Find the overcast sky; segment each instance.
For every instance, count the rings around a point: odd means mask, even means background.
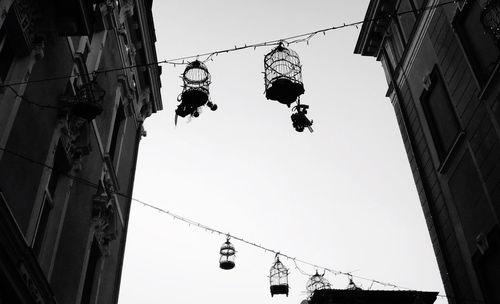
[[[174,127],[174,113],[180,91],[182,67],[163,66],[162,91],[164,110],[151,116],[146,122],[147,137],[142,140],[137,168],[134,197],[220,230],[315,264],[419,290],[442,292],[443,288],[420,204],[392,106],[385,96],[387,86],[381,64],[374,59],[352,54],[360,30],[352,27],[315,36],[310,42],[289,46],[299,54],[303,67],[304,94],[301,102],[310,105],[309,117],[314,121],[314,133],[297,133],[292,127],[289,109],[279,103],[266,100],[264,94],[263,57],[271,48],[250,49],[217,56],[207,64],[212,75],[211,98],[220,107],[214,113],[206,108],[196,120],[181,119]],[[236,241],[236,267],[229,271],[218,269],[219,249],[225,238],[188,225],[137,203],[132,204],[119,304],[156,303],[193,304],[197,303],[240,304],[299,304],[305,297],[307,276],[301,274],[292,261],[282,259],[290,269],[290,295],[270,297],[268,274],[275,255]],[[155,0],[153,6],[156,30],[158,58],[162,60],[197,54],[291,36],[363,19],[369,0],[306,1],[290,0],[216,0]],[[345,288],[349,279],[326,272],[325,276],[335,288]],[[357,284],[366,289],[393,289],[358,279]],[[299,264],[303,271],[313,274],[314,268]]]

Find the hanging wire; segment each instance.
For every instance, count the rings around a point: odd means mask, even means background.
[[[360,25],[381,20],[388,20],[394,17],[412,13],[419,13],[430,10],[434,10],[441,7],[458,2],[457,0],[451,0],[418,9],[392,13],[377,17],[349,23],[344,23],[339,26],[334,26],[302,34],[251,44],[245,44],[241,46],[235,46],[231,48],[213,51],[195,55],[192,55],[158,61],[149,63],[133,65],[116,68],[97,70],[90,73],[78,73],[70,75],[58,76],[46,78],[7,83],[0,84],[0,88],[5,87],[31,83],[35,83],[58,80],[75,78],[88,75],[120,71],[142,67],[150,67],[165,64],[169,64],[174,66],[188,64],[189,60],[203,58],[202,62],[206,62],[212,59],[219,54],[244,50],[250,48],[254,49],[264,47],[275,46],[284,41],[287,45],[305,42],[308,44],[311,39],[320,33],[326,34],[328,32],[349,27],[357,27]]]
[[[354,278],[371,282],[370,288],[375,284],[400,290],[415,291],[417,290],[398,285],[352,274],[351,272],[345,272],[322,266],[306,261],[267,247],[246,240],[242,238],[229,233],[208,226],[159,207],[128,195],[122,193],[116,192],[116,195],[140,204],[144,206],[170,216],[175,220],[176,219],[204,230],[207,232],[216,233],[223,236],[230,236],[231,238],[268,252],[281,256],[293,261],[296,267],[302,274],[307,275],[307,273],[303,271],[298,267],[297,262],[337,275],[342,275],[348,278]],[[0,151],[10,154],[26,161],[53,170],[62,175],[71,178],[78,183],[88,186],[95,189],[99,189],[99,184],[66,172],[60,171],[53,167],[42,162],[34,160],[33,159],[21,154],[2,147],[0,147]],[[472,303],[484,304],[485,302],[480,300],[468,298],[461,298],[438,294],[437,297],[458,300],[463,300]]]
[[[57,106],[45,105],[34,102],[30,100],[24,96],[19,94],[17,90],[16,90],[10,85],[6,85],[13,93],[16,97],[27,103],[38,107],[44,109],[60,109]]]

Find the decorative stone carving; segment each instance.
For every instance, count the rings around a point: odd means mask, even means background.
[[[90,126],[88,121],[80,117],[67,113],[65,116],[61,117],[59,121],[61,128],[61,141],[69,162],[71,166],[75,171],[79,171],[81,168],[81,161],[83,157],[89,154],[91,150],[90,139]]]
[[[40,40],[34,44],[33,49],[35,56],[36,59],[39,60],[43,59],[44,55],[44,51],[45,45],[44,40]]]
[[[151,99],[151,91],[149,87],[147,87],[141,93],[139,97],[139,103],[140,111],[138,115],[138,120],[142,122],[143,121],[152,114],[152,107],[150,97]]]
[[[476,236],[476,246],[481,254],[482,255],[484,255],[487,251],[489,248],[489,244],[488,240],[487,235],[482,232]]]
[[[95,235],[96,240],[97,240],[102,251],[105,256],[109,256],[109,245],[111,241],[115,240],[117,235],[116,222],[116,210],[114,205],[114,201],[106,191],[104,191],[93,196],[93,213],[92,222],[94,227]]]
[[[121,24],[125,23],[126,18],[129,17],[133,16],[134,12],[134,1],[132,0],[122,0],[122,2],[119,14],[119,21]]]
[[[424,89],[427,90],[429,90],[432,84],[431,78],[429,73],[427,74],[425,74],[422,80],[422,84]]]

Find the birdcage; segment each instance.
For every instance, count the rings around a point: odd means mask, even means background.
[[[349,277],[349,283],[346,289],[349,290],[361,290],[361,288],[356,285],[353,281],[352,277]]]
[[[266,98],[270,100],[275,100],[288,106],[292,103],[295,102],[298,97],[304,93],[304,87],[302,81],[301,65],[298,55],[295,51],[284,47],[282,43],[281,43],[264,57],[265,79],[265,90]]]
[[[197,117],[199,113],[198,109],[206,104],[214,112],[218,107],[210,101],[209,86],[211,82],[211,76],[205,64],[197,60],[188,64],[182,76],[183,82],[183,90],[178,98],[179,104],[176,110],[176,115],[183,117],[190,115]]]
[[[270,288],[271,296],[278,294],[284,294],[288,296],[289,289],[288,280],[288,270],[280,261],[278,255],[275,256],[275,261],[270,270]]]
[[[93,120],[96,117],[103,111],[103,105],[102,105],[105,94],[105,91],[96,83],[98,82],[94,80],[78,86],[76,89],[76,101],[73,105],[73,114],[83,118],[89,121]]]
[[[229,270],[235,267],[235,249],[233,245],[230,242],[229,236],[224,244],[221,246],[220,251],[220,261],[219,259],[220,268],[225,270]]]
[[[317,270],[316,273],[309,278],[311,279],[308,280],[306,288],[309,296],[311,298],[316,290],[329,289],[331,289],[331,286],[329,282],[324,278],[324,274],[322,275],[318,274]]]

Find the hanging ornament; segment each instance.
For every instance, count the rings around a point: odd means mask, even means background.
[[[200,113],[200,108],[206,105],[214,112],[218,106],[210,101],[209,86],[211,83],[211,76],[205,64],[197,60],[189,63],[188,64],[182,76],[183,82],[183,90],[177,99],[180,103],[175,111],[176,115],[175,119],[175,123],[177,123],[177,116],[185,117],[189,115],[193,117],[198,117]]]
[[[288,280],[288,269],[280,262],[278,254],[276,254],[275,261],[270,270],[270,288],[271,296],[274,296],[276,294],[284,294],[288,296],[289,289]]]
[[[290,107],[291,104],[296,101],[298,97],[304,93],[304,88],[302,80],[301,64],[297,53],[284,47],[281,41],[278,46],[265,56],[264,60],[265,78],[265,90],[266,98],[270,100],[275,100]]]
[[[361,290],[361,288],[356,285],[353,281],[352,276],[349,276],[349,283],[346,289],[349,290]]]
[[[316,290],[328,289],[332,289],[330,284],[324,277],[324,273],[320,276],[316,270],[316,273],[309,278],[311,279],[308,280],[306,288],[308,293],[309,298],[312,298],[313,295]]]
[[[309,128],[308,129],[312,134],[313,130],[312,127],[313,121],[308,119],[306,115],[307,114],[307,110],[309,107],[308,105],[304,105],[300,104],[300,97],[299,99],[296,106],[292,108],[292,111],[296,111],[291,115],[292,124],[296,131],[299,132],[303,132],[305,128]]]
[[[228,270],[233,269],[235,266],[235,250],[234,246],[230,243],[230,238],[228,235],[226,242],[221,246],[220,251],[220,257],[219,264],[221,269]]]

